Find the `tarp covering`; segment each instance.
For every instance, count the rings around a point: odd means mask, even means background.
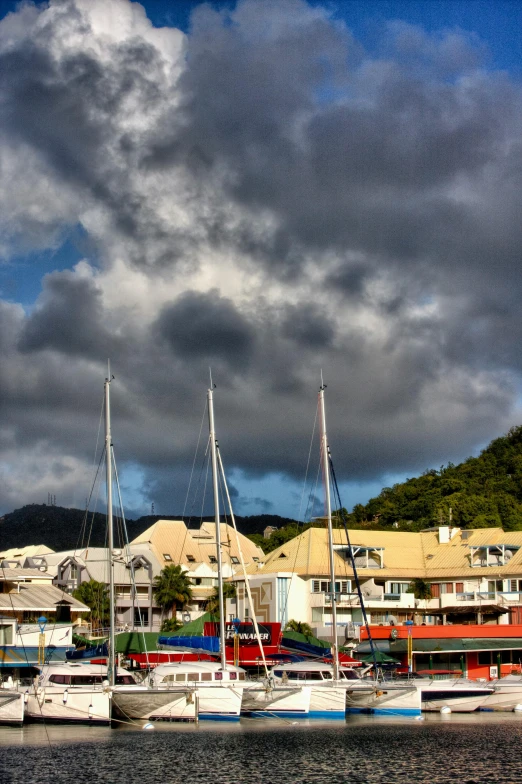
[[[437,638],[413,639],[413,653],[429,653],[456,652],[522,649],[522,640],[518,638]],[[400,639],[395,641],[379,640],[374,642],[374,646],[379,650],[392,655],[402,655],[407,653],[407,639]],[[366,641],[358,645],[357,654],[370,653],[370,643]]]
[[[108,647],[107,642],[102,642],[101,644],[84,648],[77,649],[66,653],[67,660],[78,660],[107,657],[108,655]]]
[[[400,661],[389,656],[385,653],[379,650],[375,650],[375,655],[369,654],[363,657],[362,657],[361,661],[368,663],[374,663],[375,660],[379,664],[400,664]]]
[[[289,630],[284,630],[281,644],[285,649],[296,651],[310,656],[323,657],[330,655],[331,649],[330,644],[311,635],[305,635]]]
[[[182,636],[176,635],[174,636],[159,636],[158,643],[162,646],[166,646],[180,650],[191,651],[198,651],[206,653],[219,653],[220,647],[220,641],[218,637],[208,636]]]
[[[178,630],[168,635],[170,637],[204,636],[204,626],[206,622],[218,622],[220,618],[207,612],[198,618],[186,624]]]
[[[138,653],[144,653],[157,650],[159,633],[150,632],[124,632],[116,635],[116,652],[125,654]]]

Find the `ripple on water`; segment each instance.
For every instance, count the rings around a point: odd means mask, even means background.
[[[412,784],[428,782],[432,784],[515,784],[522,781],[522,768],[519,749],[522,738],[522,721],[492,717],[488,719],[414,722],[360,720],[333,726],[328,724],[291,726],[283,723],[243,722],[237,727],[211,726],[160,726],[154,731],[53,727],[45,728],[31,727],[20,730],[0,729],[0,780],[5,784],[66,784],[94,780],[111,784],[174,784],[178,782],[224,784],[367,784]]]

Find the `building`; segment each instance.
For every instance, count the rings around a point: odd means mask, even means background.
[[[356,530],[350,531],[351,544],[369,623],[375,625],[412,623],[433,625],[448,624],[499,624],[522,623],[522,532],[505,532],[500,528],[464,530],[442,526],[418,533]],[[253,607],[248,602],[243,579],[237,574],[237,603],[228,602],[227,611],[245,620],[255,614],[259,621],[286,622],[293,618],[310,624],[318,637],[331,637],[332,613],[332,592],[329,577],[328,537],[325,528],[310,528],[270,553],[249,568]],[[334,529],[335,593],[340,641],[356,636],[363,618],[351,563],[351,557],[344,530]],[[431,599],[416,598],[411,586],[413,580],[421,580],[430,587]]]
[[[183,521],[159,520],[130,543],[129,547],[114,552],[113,557],[116,610],[116,626],[119,631],[130,631],[136,629],[158,633],[165,614],[154,600],[153,583],[164,567],[170,564],[180,564],[192,583],[192,603],[178,612],[179,619],[188,622],[203,614],[217,584],[217,568],[215,522],[202,523],[198,529],[190,529]],[[32,579],[54,586],[56,590],[70,594],[83,583],[92,580],[109,585],[109,557],[107,548],[87,547],[57,553],[40,546],[5,552],[11,560],[1,562],[7,567],[18,569],[32,568]],[[236,534],[232,526],[222,523],[220,527],[224,578],[232,577],[240,565],[240,549],[249,566],[263,558],[263,551],[242,534]]]
[[[194,620],[205,612],[207,601],[214,595],[217,582],[216,531],[214,522],[203,522],[198,529],[189,529],[183,521],[159,520],[132,541],[131,548],[147,546],[162,568],[169,564],[181,564],[192,581],[193,602],[184,611],[185,621]],[[233,527],[225,523],[220,523],[220,532],[222,554],[223,576],[231,579],[240,569],[240,551],[246,564],[250,568],[261,562],[264,557],[263,551],[243,534],[235,532]]]

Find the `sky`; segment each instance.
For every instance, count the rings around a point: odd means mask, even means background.
[[[329,441],[345,507],[367,500],[387,485],[475,453],[521,420],[522,76],[522,2],[467,0],[308,2],[304,0],[247,0],[219,3],[107,0],[60,0],[22,4],[0,2],[0,513],[56,496],[58,505],[83,507],[94,480],[104,379],[110,357],[113,440],[127,515],[210,512],[211,504],[204,456],[206,392],[212,367],[217,432],[237,514],[272,513],[302,519],[321,510],[316,413],[321,371],[325,382]]]

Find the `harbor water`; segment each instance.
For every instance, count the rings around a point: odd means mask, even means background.
[[[106,784],[238,784],[407,784],[419,782],[433,784],[513,784],[522,781],[521,743],[522,739],[522,716],[511,714],[432,715],[422,720],[352,717],[344,723],[312,724],[246,720],[237,725],[158,725],[150,732],[139,727],[108,728],[31,725],[20,729],[3,727],[0,731],[0,781],[4,784],[66,784],[84,781],[102,781]]]

